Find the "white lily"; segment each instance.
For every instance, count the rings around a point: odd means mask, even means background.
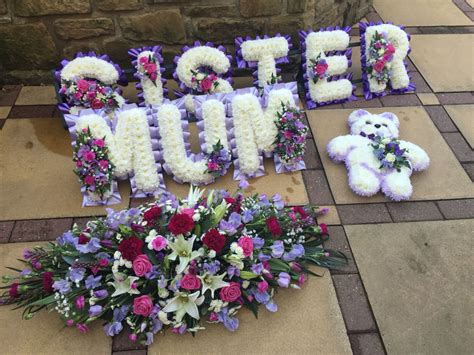
[[[176,321],[180,322],[186,314],[190,315],[193,318],[199,320],[199,311],[197,306],[201,304],[204,300],[204,296],[199,297],[199,291],[190,294],[181,292],[177,292],[177,296],[170,300],[166,306],[161,310],[166,313],[176,312]]]
[[[183,235],[179,235],[175,242],[169,242],[169,246],[173,251],[168,257],[168,259],[175,261],[178,256],[180,264],[176,267],[176,272],[179,274],[183,272],[191,260],[192,260],[202,255],[200,252],[195,250],[193,252],[193,243],[197,236],[195,234],[191,239],[186,240]]]
[[[114,282],[109,282],[106,284],[111,285],[115,288],[115,292],[110,297],[115,297],[126,293],[133,294],[137,294],[141,293],[136,289],[132,288],[132,284],[140,277],[130,276],[125,275],[127,274],[117,272],[113,274]]]
[[[202,196],[204,192],[205,191],[191,185],[190,188],[187,199],[187,205],[190,207],[194,207]]]
[[[229,285],[229,283],[222,280],[224,279],[225,273],[217,276],[208,274],[209,273],[205,273],[205,274],[201,276],[197,276],[201,279],[203,285],[202,286],[202,294],[204,295],[207,290],[211,290],[211,294],[213,298],[214,297],[214,293],[216,290]]]

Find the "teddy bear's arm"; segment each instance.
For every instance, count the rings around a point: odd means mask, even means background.
[[[368,139],[364,137],[356,135],[346,135],[344,136],[339,136],[334,138],[328,143],[327,147],[327,151],[330,157],[335,161],[344,161],[346,157],[350,150],[356,147],[367,145],[370,143]]]
[[[420,147],[415,144],[405,141],[400,141],[400,147],[403,149],[407,149],[408,151],[406,154],[407,158],[410,162],[414,171],[419,171],[427,169],[429,165],[430,161],[429,157],[425,151]]]

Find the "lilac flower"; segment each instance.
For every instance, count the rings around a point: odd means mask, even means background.
[[[280,194],[275,194],[272,198],[274,205],[277,210],[281,210],[285,205],[283,200]]]
[[[271,254],[273,258],[279,258],[283,255],[284,251],[284,248],[283,241],[279,240],[276,240],[273,245],[270,247],[272,251]]]
[[[86,270],[83,268],[73,268],[69,271],[68,275],[69,279],[73,282],[80,282],[84,277]]]
[[[98,238],[92,237],[87,243],[83,244],[79,244],[78,238],[74,238],[74,245],[77,251],[78,251],[85,254],[89,253],[93,253],[97,252],[100,248],[100,241]]]
[[[257,289],[252,289],[251,292],[255,299],[258,303],[265,304],[269,302],[270,298],[270,296],[268,292],[267,291],[261,292]]]
[[[242,221],[245,223],[248,223],[252,221],[253,220],[253,216],[255,212],[255,211],[247,209],[243,211]]]
[[[25,269],[19,274],[23,276],[28,275],[32,272],[31,271],[30,269]]]
[[[32,255],[32,251],[28,249],[24,249],[23,252],[23,259],[27,260],[31,258],[33,254]]]
[[[113,314],[113,318],[115,322],[122,322],[125,318],[126,317],[130,307],[128,305],[124,305],[119,308],[115,308]]]
[[[57,242],[59,246],[65,246],[63,245],[69,244],[74,245],[74,237],[71,231],[68,231],[64,233],[59,237],[57,238]]]
[[[291,278],[289,274],[285,272],[280,272],[277,281],[280,287],[288,288],[291,280]]]
[[[261,249],[264,245],[264,239],[259,237],[254,237],[253,240],[254,249],[257,250]]]
[[[87,289],[94,289],[100,286],[100,281],[102,277],[102,276],[98,275],[100,276],[94,277],[93,275],[89,275],[86,279],[85,281],[85,285]]]
[[[274,300],[271,300],[265,304],[266,309],[269,311],[274,313],[275,312],[278,310],[278,306],[272,301]]]
[[[247,180],[245,179],[241,179],[243,180],[240,180],[238,187],[243,190],[246,190],[244,189],[248,188],[249,184]]]
[[[89,317],[95,317],[102,313],[102,306],[98,305],[94,305],[89,308]]]
[[[99,299],[103,299],[107,297],[108,295],[108,291],[106,290],[97,290],[93,292],[94,297],[98,298]]]
[[[218,311],[218,318],[219,322],[222,322],[226,328],[230,331],[234,331],[238,328],[239,324],[239,320],[235,317],[230,317],[228,314],[228,308],[224,307],[219,313]]]
[[[145,274],[145,278],[149,280],[151,280],[155,279],[161,274],[159,270],[158,271],[159,267],[158,265],[154,265],[151,270],[151,271]]]
[[[234,235],[237,231],[237,229],[241,224],[241,217],[238,213],[234,212],[232,212],[230,216],[228,221],[222,220],[221,221],[219,225],[220,229],[224,231],[230,236]]]
[[[259,253],[258,258],[259,260],[263,262],[263,261],[267,261],[271,259],[271,256],[263,253]]]
[[[300,244],[295,244],[289,252],[285,252],[283,255],[282,259],[285,261],[292,261],[303,256],[304,256],[305,252],[304,247]]]
[[[251,266],[251,268],[252,272],[257,275],[261,275],[264,269],[263,265],[262,263],[258,263]]]
[[[220,262],[216,260],[216,261],[210,263],[206,263],[206,261],[203,265],[204,270],[208,272],[211,275],[215,275],[220,269]]]
[[[111,337],[118,334],[122,331],[123,327],[122,323],[120,322],[112,322],[114,323],[109,323],[104,326],[104,329],[107,335]]]
[[[258,198],[259,198],[259,205],[263,207],[267,207],[271,204],[270,203],[268,199],[266,194],[260,194]]]
[[[65,294],[71,291],[71,283],[68,281],[64,279],[59,279],[61,280],[58,280],[53,283],[53,287],[55,290],[60,292],[61,294]]]
[[[240,270],[237,268],[233,266],[229,266],[227,269],[227,273],[229,277],[236,276],[240,276]]]
[[[158,319],[154,319],[152,323],[152,329],[151,329],[154,334],[155,334],[162,329],[163,325],[161,321]]]
[[[153,333],[149,332],[147,332],[146,334],[147,340],[146,338],[145,345],[147,345],[148,346],[152,344],[154,340],[154,336]]]

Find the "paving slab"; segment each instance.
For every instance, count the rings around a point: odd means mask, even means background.
[[[11,110],[11,106],[0,106],[0,119],[6,119],[8,116]]]
[[[52,105],[57,104],[56,94],[53,86],[24,86],[21,90],[19,95],[15,103],[17,105]]]
[[[83,334],[75,329],[65,327],[58,314],[53,312],[42,311],[30,320],[22,320],[22,310],[11,311],[12,306],[0,306],[0,336],[1,352],[6,355],[21,354],[98,354],[109,354],[111,350],[112,339],[106,336],[100,322],[93,325],[87,334]],[[12,273],[6,266],[21,268],[22,264],[15,259],[21,257],[23,249],[41,245],[38,243],[11,243],[0,245],[0,271],[1,275]]]
[[[474,105],[447,105],[444,106],[452,120],[453,120],[457,127],[473,150],[474,148]]]
[[[331,205],[324,205],[322,206],[318,206],[322,209],[325,208],[328,210],[327,214],[322,215],[317,217],[317,222],[320,223],[324,223],[327,225],[340,225],[341,223],[336,207],[337,206]]]
[[[411,200],[432,200],[470,197],[474,197],[474,186],[464,170],[426,112],[422,107],[412,106],[414,107],[396,107],[374,108],[367,110],[374,113],[393,112],[398,116],[400,121],[400,135],[401,139],[415,143],[424,149],[430,157],[431,164],[428,170],[413,174],[411,178],[414,190]],[[381,193],[369,198],[358,196],[349,188],[346,169],[343,164],[336,164],[330,160],[326,152],[326,145],[334,137],[348,134],[347,118],[352,111],[348,109],[336,110],[313,110],[307,112],[308,118],[333,196],[337,204],[368,203],[388,201]]]
[[[422,104],[426,106],[427,105],[438,105],[440,104],[438,99],[435,94],[429,93],[417,93],[417,95]]]
[[[72,150],[68,133],[63,127],[59,118],[41,119],[34,118],[17,120],[8,119],[4,127],[0,132],[0,170],[2,174],[0,181],[0,195],[2,199],[0,206],[0,220],[8,220],[50,218],[61,217],[101,215],[105,214],[105,207],[82,207],[82,197],[76,175],[73,172]],[[122,209],[128,206],[129,185],[127,181],[119,184],[123,202],[111,208]]]
[[[474,220],[459,220],[453,221],[419,222],[399,223],[379,225],[362,225],[346,226],[345,229],[364,285],[388,354],[470,354],[474,346],[474,337],[472,337],[472,323],[474,304],[471,285],[474,283],[472,271],[474,241],[472,237],[474,230]]]
[[[474,41],[474,34],[435,34],[431,35],[413,35],[410,42],[412,50],[409,56],[432,89],[436,92],[447,92],[470,91],[474,91],[474,72],[471,70],[474,66],[474,53],[472,50],[472,44]]]
[[[459,26],[472,24],[468,17],[450,0],[399,0],[395,1],[391,0],[374,0],[374,8],[384,21],[390,21],[400,25],[411,26]]]
[[[156,336],[154,344],[148,348],[148,355],[169,354],[272,354],[352,354],[343,320],[329,272],[321,278],[311,277],[301,290],[281,290],[275,297],[275,301],[278,305],[278,312],[272,313],[262,309],[257,320],[250,311],[243,309],[239,312],[240,327],[234,332],[230,332],[221,325],[211,324],[205,325],[207,329],[200,332],[193,338],[189,333],[181,336],[169,333],[164,336]]]

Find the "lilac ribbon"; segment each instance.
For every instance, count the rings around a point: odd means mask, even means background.
[[[101,206],[105,206],[117,204],[121,203],[122,200],[119,192],[117,183],[116,181],[112,181],[112,194],[108,198],[101,200],[93,200],[88,194],[85,186],[81,187],[81,192],[83,197],[82,206],[82,207]]]

